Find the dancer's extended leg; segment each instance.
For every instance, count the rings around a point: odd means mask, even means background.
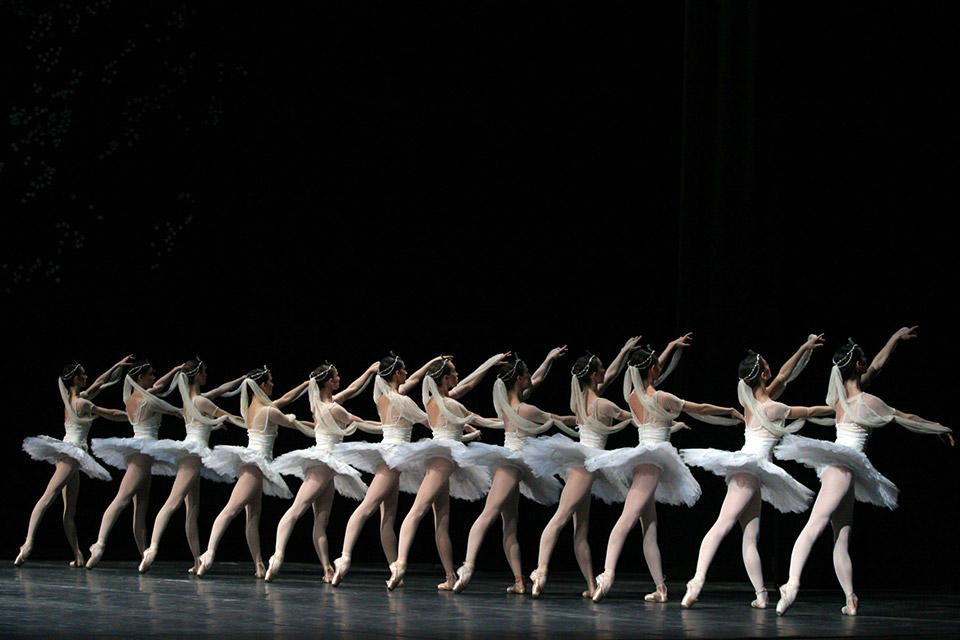
[[[764,586],[761,561],[758,548],[758,543],[762,502],[759,490],[753,496],[741,514],[739,520],[743,531],[742,538],[742,558],[750,581],[755,591],[756,597],[750,604],[755,608],[766,608],[768,600]]]
[[[254,494],[245,506],[246,523],[245,524],[245,535],[248,546],[255,568],[255,577],[260,578],[265,577],[266,569],[262,559],[259,528],[262,510],[262,479],[261,477],[260,490]]]
[[[75,520],[76,509],[78,500],[80,478],[79,471],[75,470],[70,476],[62,491],[62,495],[64,507],[62,521],[67,540],[75,559],[69,563],[69,567],[78,568],[84,567],[84,560],[79,545]]]
[[[833,557],[835,572],[845,595],[845,605],[840,611],[845,615],[857,616],[858,598],[854,592],[852,563],[849,553],[849,544],[853,526],[853,515],[855,500],[853,481],[851,483],[843,499],[831,518],[831,522],[834,534],[834,544]]]
[[[477,555],[487,530],[504,510],[513,495],[518,492],[520,471],[517,467],[505,466],[495,470],[491,486],[482,511],[471,527],[468,537],[466,556],[463,565],[458,571],[458,578],[453,590],[458,593],[464,589],[471,579]],[[516,578],[519,574],[519,549],[515,550],[516,560],[510,559],[516,539],[516,517],[511,517],[509,523],[512,527],[512,536],[508,540],[508,516],[504,514],[504,550]]]
[[[65,457],[55,464],[54,472],[44,491],[31,513],[26,538],[15,561],[16,566],[22,565],[27,559],[31,553],[35,538],[37,528],[45,513],[60,492],[64,491],[71,478],[79,467],[79,463],[72,458]],[[82,556],[75,555],[75,559]]]
[[[198,484],[199,474],[202,463],[198,457],[188,456],[181,460],[178,466],[178,472],[173,484],[170,494],[158,513],[155,521],[149,548],[145,550],[139,569],[141,573],[147,571],[155,560],[163,534],[172,516],[179,508],[187,496]],[[188,544],[190,540],[189,529],[190,517],[186,518]],[[199,554],[198,550],[194,555],[194,560]]]
[[[580,467],[569,469],[556,512],[547,524],[541,535],[538,558],[538,568],[530,575],[533,582],[532,595],[535,597],[539,596],[546,581],[549,562],[560,532],[577,510],[581,508],[581,502],[590,500],[590,492],[595,474]]]
[[[202,551],[199,534],[199,527],[198,523],[200,506],[200,484],[198,478],[193,484],[191,489],[186,495],[184,499],[185,507],[185,533],[190,551],[194,561],[193,566],[187,571],[193,575],[199,567],[199,557]]]
[[[109,534],[123,510],[141,493],[145,484],[149,483],[151,467],[153,462],[151,457],[141,454],[135,454],[128,457],[127,468],[122,480],[117,494],[105,511],[102,519],[97,541],[90,548],[91,555],[86,564],[86,568],[92,568],[96,566],[102,557]],[[144,500],[138,499],[142,506],[134,516],[134,533],[136,538],[138,534],[137,523],[137,516],[146,517]],[[137,539],[138,548],[142,551],[141,545],[144,541]],[[145,539],[145,519],[144,522],[144,530],[141,530]]]
[[[448,591],[452,589],[456,580],[455,567],[453,557],[453,547],[449,532],[450,510],[449,477],[433,503],[435,540],[440,559],[445,572],[445,581],[437,586],[438,590]]]
[[[334,563],[336,569],[332,581],[333,586],[339,585],[349,570],[352,552],[358,538],[367,519],[373,515],[379,507],[381,515],[380,526],[381,543],[389,565],[397,560],[397,538],[394,526],[395,521],[400,473],[381,462],[364,498],[348,519],[341,556]]]
[[[321,493],[314,501],[312,505],[314,516],[312,534],[312,539],[315,550],[324,569],[324,582],[331,582],[334,572],[334,568],[330,560],[329,547],[326,530],[335,494],[334,482],[332,476]]]
[[[258,499],[262,494],[262,474],[258,468],[251,466],[242,467],[236,483],[227,504],[219,514],[213,523],[207,549],[200,557],[200,565],[197,571],[197,576],[203,576],[212,566],[217,548],[222,537],[232,520],[251,502]]]

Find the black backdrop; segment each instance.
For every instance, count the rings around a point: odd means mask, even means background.
[[[569,363],[587,347],[608,360],[628,336],[638,333],[659,346],[682,331],[695,330],[695,344],[665,387],[691,400],[735,403],[735,365],[749,347],[781,363],[811,330],[827,332],[828,345],[783,397],[790,404],[822,401],[832,348],[851,334],[872,353],[903,324],[919,324],[921,338],[900,348],[873,390],[892,405],[952,424],[950,396],[954,358],[951,299],[957,283],[945,213],[954,210],[955,106],[947,87],[956,50],[945,5],[930,3],[570,3],[438,4],[428,9],[361,4],[314,7],[280,3],[243,12],[230,5],[9,4],[3,10],[5,144],[0,174],[5,215],[3,273],[6,404],[3,549],[16,553],[30,511],[52,469],[18,451],[23,436],[61,433],[61,408],[52,380],[66,360],[78,357],[93,374],[133,350],[165,369],[199,352],[209,364],[213,383],[268,362],[280,389],[295,385],[322,359],[330,359],[348,379],[393,348],[414,365],[438,353],[454,353],[463,372],[498,350],[516,349],[534,366],[552,345],[569,344],[572,357],[555,369],[533,401],[553,412],[566,408]],[[853,553],[859,585],[956,585],[958,560],[952,524],[958,505],[953,452],[934,439],[889,426],[871,440],[870,457],[902,490],[897,512],[858,505]],[[695,508],[661,508],[661,546],[669,579],[692,576],[697,546],[720,506],[723,482],[696,471],[705,493]],[[784,581],[790,546],[806,518],[765,509],[760,545],[768,580]],[[84,547],[94,541],[100,516],[119,484],[83,480],[77,522]],[[740,447],[740,431],[702,426],[674,437],[676,446]],[[537,538],[551,510],[526,503],[520,524],[525,566],[534,567]],[[39,531],[35,558],[67,558],[55,507]],[[594,503],[591,540],[598,572],[617,508]],[[725,541],[710,576],[744,580],[737,533]],[[455,502],[451,530],[459,562],[478,503]],[[834,584],[827,537],[816,546],[805,582]],[[203,484],[202,541],[231,486]],[[115,529],[106,558],[135,560],[127,513]],[[267,557],[285,501],[266,498],[261,532]],[[338,496],[328,530],[335,555],[353,503]],[[358,543],[356,561],[383,561],[373,522]],[[232,525],[219,558],[248,560],[240,524]],[[306,521],[295,531],[287,559],[313,560]],[[506,571],[497,534],[491,531],[480,562],[489,570]],[[620,571],[647,575],[636,533],[625,553]],[[165,536],[162,559],[189,557],[179,525]],[[437,563],[427,522],[417,537],[412,560]],[[491,413],[488,380],[466,402],[475,411]],[[556,567],[574,568],[568,532],[554,555]],[[170,478],[154,478],[151,519],[169,490]],[[284,432],[277,453],[309,445],[301,435]],[[93,437],[126,434],[122,425],[98,420]],[[366,395],[348,404],[356,414],[375,415]],[[242,432],[217,432],[214,443],[242,443]],[[796,477],[816,489],[814,473],[789,465]],[[111,389],[97,401],[119,407],[119,390]],[[631,445],[630,431],[611,437],[610,447]],[[162,433],[179,438],[183,426],[170,420]],[[828,429],[812,426],[808,435],[832,437]]]

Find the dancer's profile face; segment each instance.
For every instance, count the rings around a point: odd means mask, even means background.
[[[516,383],[517,389],[520,391],[530,388],[532,385],[532,377],[526,365],[522,365],[522,372],[518,375]]]
[[[331,390],[336,390],[340,388],[340,378],[338,370],[334,368],[330,378],[327,380]]]
[[[593,373],[591,377],[593,382],[597,385],[600,385],[603,381],[605,373],[605,367],[602,362],[603,361],[597,360],[598,366],[596,372]]]
[[[75,376],[73,384],[82,390],[86,386],[87,382],[87,376],[85,370],[81,367]]]
[[[207,369],[205,364],[202,364],[199,372],[195,378],[197,384],[202,385],[206,384],[207,380]]]
[[[139,385],[145,388],[149,388],[155,383],[156,377],[152,366],[147,368],[147,370],[139,375],[137,381]]]
[[[406,381],[408,375],[405,366],[401,366],[396,373],[396,378],[397,382],[401,384]]]
[[[761,381],[766,382],[771,379],[772,375],[770,368],[768,364],[764,358],[761,358],[763,369],[761,376]]]
[[[451,370],[448,374],[444,376],[442,380],[446,384],[448,388],[454,387],[458,382],[458,373],[455,367],[451,361],[449,364]]]
[[[260,385],[263,390],[268,396],[272,393],[273,387],[272,373],[268,373],[264,382]]]

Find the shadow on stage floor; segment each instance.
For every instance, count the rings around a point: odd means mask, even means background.
[[[647,581],[619,579],[610,598],[598,604],[579,598],[583,585],[575,574],[553,574],[542,599],[505,594],[510,576],[481,571],[463,594],[438,593],[435,588],[441,577],[436,571],[415,568],[408,573],[405,586],[391,593],[385,590],[383,567],[356,567],[338,589],[322,583],[317,565],[288,564],[278,580],[269,584],[253,578],[250,564],[218,563],[203,580],[186,575],[187,564],[158,562],[148,574],[139,576],[133,563],[104,563],[93,571],[68,569],[64,563],[32,562],[18,569],[7,563],[0,571],[0,637],[177,637],[214,636],[274,638],[300,637],[345,638],[488,638],[492,637],[557,638],[672,638],[783,637],[798,638],[869,637],[960,637],[959,596],[862,590],[860,617],[841,616],[842,595],[839,590],[805,590],[787,616],[778,617],[773,609],[755,610],[747,606],[753,596],[748,584],[709,583],[694,609],[684,610],[679,605],[683,584],[669,583],[671,602],[664,604],[645,603],[641,595],[650,588]]]

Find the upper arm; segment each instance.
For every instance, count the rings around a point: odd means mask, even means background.
[[[678,413],[682,411],[684,403],[680,398],[670,393],[662,391],[658,391],[657,396],[657,401],[662,408],[671,413]]]
[[[536,407],[528,404],[522,404],[518,407],[517,412],[522,418],[539,424],[543,424],[552,419],[552,415],[543,411]]]
[[[805,407],[798,407],[792,408],[782,403],[776,402],[769,402],[762,408],[767,418],[772,421],[779,421],[787,419],[794,410],[795,409],[803,410],[803,415],[805,415],[806,409]]]

